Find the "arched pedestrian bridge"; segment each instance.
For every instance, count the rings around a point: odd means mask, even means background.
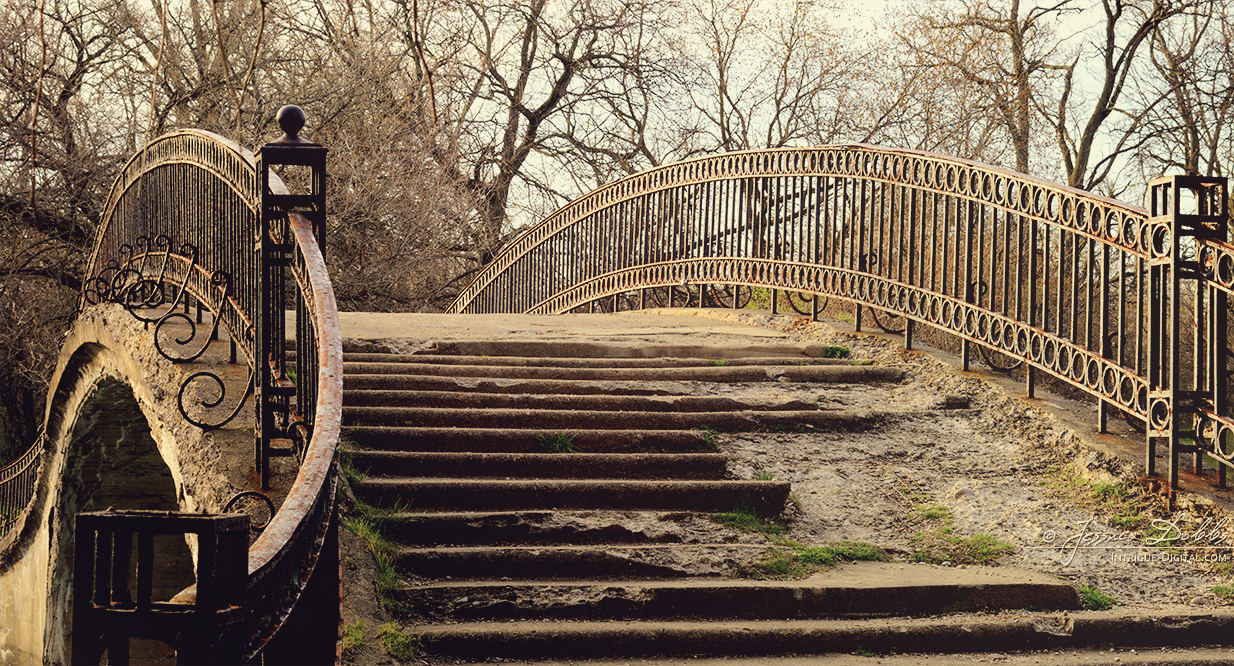
[[[255,155],[216,135],[189,130],[161,137],[131,159],[111,191],[88,266],[79,315],[67,334],[51,385],[44,433],[26,455],[3,471],[0,493],[4,529],[0,558],[0,664],[68,663],[96,663],[105,649],[110,663],[123,663],[130,639],[157,639],[203,663],[249,661],[321,662],[332,653],[337,622],[323,612],[324,630],[307,611],[318,594],[337,600],[336,454],[341,410],[341,350],[334,297],[317,240],[324,215],[324,148],[297,139],[293,124],[290,136]],[[222,513],[240,492],[271,487],[270,474],[286,473],[275,485],[278,510],[253,541],[247,518]],[[272,169],[274,164],[307,168],[306,194],[292,195]],[[281,469],[279,458],[296,462]]]
[[[133,157],[112,189],[89,265],[80,314],[67,336],[51,385],[44,435],[0,476],[0,663],[97,661],[105,649],[113,663],[130,650],[130,639],[155,639],[207,661],[332,662],[335,616],[304,610],[329,607],[337,597],[336,455],[343,407],[343,360],[336,307],[324,263],[325,148],[304,141],[290,122],[287,136],[253,154],[214,134],[188,130],[161,137]],[[899,320],[908,346],[920,324],[942,329],[962,340],[965,363],[972,344],[1011,367],[1050,375],[1099,400],[1101,420],[1114,409],[1146,423],[1146,464],[1154,472],[1156,442],[1166,442],[1171,482],[1176,482],[1179,453],[1204,453],[1219,461],[1219,482],[1234,459],[1234,416],[1227,402],[1227,294],[1234,290],[1234,247],[1227,241],[1225,180],[1175,177],[1150,183],[1151,212],[995,168],[930,154],[855,145],[726,154],[683,162],[629,177],[588,194],[519,236],[465,289],[451,308],[456,313],[552,313],[681,304],[741,307],[755,288],[789,293],[792,306],[813,314],[832,298],[869,309],[881,326]],[[254,539],[246,515],[226,512],[229,503],[254,500],[263,488],[278,510]]]

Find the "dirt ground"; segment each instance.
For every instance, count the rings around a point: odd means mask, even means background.
[[[829,326],[789,317],[739,315],[742,322],[785,331],[795,340],[850,347],[853,357],[904,368],[908,377],[900,384],[823,390],[825,400],[852,409],[926,409],[939,407],[949,395],[970,408],[932,417],[898,421],[870,431],[836,436],[808,434],[724,435],[720,445],[734,456],[729,469],[738,478],[750,478],[761,469],[792,482],[803,508],[791,516],[792,537],[805,543],[847,540],[872,542],[904,558],[915,548],[911,538],[922,527],[911,519],[914,507],[932,503],[950,508],[958,535],[987,534],[1016,547],[998,562],[1052,573],[1112,596],[1124,610],[1211,607],[1228,603],[1210,588],[1231,584],[1221,565],[1234,564],[1234,521],[1222,504],[1204,497],[1183,495],[1173,513],[1166,512],[1163,498],[1138,486],[1141,466],[1087,447],[1068,425],[986,380],[969,375],[927,354],[904,351],[898,343],[876,336],[839,332]],[[1131,493],[1125,505],[1142,509],[1148,529],[1136,532],[1108,526],[1118,514],[1085,501],[1100,484],[1120,484]],[[1077,477],[1089,486],[1073,489]],[[1167,540],[1148,546],[1154,538]]]

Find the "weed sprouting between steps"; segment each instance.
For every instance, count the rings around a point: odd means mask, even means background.
[[[357,499],[355,515],[344,520],[344,526],[365,541],[367,546],[374,557],[376,567],[375,592],[379,604],[388,611],[397,615],[406,614],[406,609],[394,599],[393,595],[401,586],[401,580],[395,562],[396,544],[385,535],[390,527],[396,524],[415,520],[414,518],[397,515],[406,512],[407,507],[400,504],[384,509],[379,509]]]
[[[340,469],[344,477],[350,485],[355,486],[363,485],[367,480],[369,470],[361,471],[355,467],[351,453],[356,447],[352,430],[348,427],[340,433],[338,452]]]
[[[765,520],[753,509],[748,506],[739,506],[732,511],[713,515],[712,519],[716,522],[729,528],[744,532],[762,534],[769,537],[787,533],[787,528],[774,522]]]
[[[978,534],[966,537],[956,534],[952,524],[952,514],[950,508],[937,504],[925,504],[914,507],[908,518],[912,522],[920,524],[924,527],[910,538],[916,548],[909,558],[911,562],[919,562],[933,564],[988,564],[1000,557],[1015,551],[1014,546],[985,534]]]
[[[552,453],[569,453],[578,452],[579,448],[575,445],[574,441],[579,433],[575,432],[556,432],[539,436],[539,442],[541,447],[545,452]]]
[[[380,626],[378,630],[378,636],[388,654],[402,662],[410,661],[420,655],[428,644],[432,643],[432,637],[405,633],[397,623],[389,622]]]
[[[1079,586],[1078,591],[1082,604],[1087,610],[1107,610],[1115,605],[1117,602],[1114,598],[1101,592],[1095,588],[1087,586]]]
[[[890,557],[880,548],[866,542],[843,542],[836,544],[811,546],[780,536],[789,532],[786,527],[764,518],[748,506],[740,506],[732,511],[713,515],[713,520],[730,528],[749,533],[763,534],[775,547],[768,548],[760,560],[742,567],[742,573],[749,577],[759,579],[796,579],[803,578],[823,568],[834,566],[843,561],[890,561]]]
[[[717,439],[719,433],[715,429],[709,426],[703,425],[698,428],[703,431],[704,435],[701,447],[707,450],[716,451],[720,450]]]
[[[829,545],[811,546],[789,539],[777,537],[771,539],[776,547],[768,548],[760,561],[743,567],[743,573],[751,578],[762,579],[796,579],[803,578],[822,569],[832,567],[842,562],[863,561],[890,562],[890,557],[880,548],[866,542],[844,542]]]

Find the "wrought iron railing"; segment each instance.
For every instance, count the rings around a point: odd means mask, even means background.
[[[44,439],[40,433],[35,443],[19,458],[0,470],[0,537],[5,536],[17,523],[23,511],[27,507],[34,495],[37,478],[41,465]]]
[[[1150,459],[1154,438],[1171,438],[1171,478],[1176,479],[1176,454],[1186,450],[1184,425],[1163,430],[1150,414],[1150,363],[1166,338],[1173,354],[1187,341],[1149,325],[1165,279],[1149,268],[1161,262],[1151,253],[1148,213],[1144,209],[994,167],[921,152],[849,145],[730,153],[676,163],[625,178],[579,198],[514,240],[478,275],[449,308],[454,312],[560,313],[604,299],[687,285],[745,285],[837,298],[904,317],[910,345],[914,322],[945,330],[961,338],[966,365],[971,342],[1027,365],[1031,390],[1035,370],[1043,371],[1098,399],[1101,428],[1111,406],[1149,424]],[[1228,277],[1234,283],[1234,258],[1230,258]],[[1211,246],[1218,254],[1234,246]]]
[[[298,475],[274,517],[249,550],[246,604],[249,642],[243,657],[256,660],[285,622],[323,558],[323,545],[332,533],[337,478],[335,460],[341,415],[342,357],[336,304],[318,239],[324,217],[324,148],[296,136],[304,120],[298,108],[285,107],[279,118],[288,134],[256,156],[220,136],[191,129],[158,138],[130,160],[111,190],[87,270],[80,306],[108,302],[119,303],[133,316],[154,327],[153,343],[162,355],[175,362],[193,362],[223,333],[231,342],[231,362],[243,361],[251,372],[242,390],[209,371],[191,373],[180,388],[179,407],[186,420],[204,429],[219,428],[233,419],[256,393],[259,414],[256,447],[257,469],[265,473],[270,456],[291,455],[299,462]],[[30,499],[42,447],[35,446],[0,477],[0,506],[6,526],[10,523],[10,505],[23,509]],[[272,164],[309,165],[312,171],[309,195],[294,195],[268,167]],[[196,382],[214,383],[216,398],[186,408],[187,389]],[[284,310],[294,310],[295,357],[287,357]],[[299,123],[284,121],[288,108],[301,117]]]

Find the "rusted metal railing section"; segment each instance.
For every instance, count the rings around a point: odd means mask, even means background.
[[[41,464],[44,439],[41,433],[35,443],[20,457],[0,470],[0,537],[5,536],[17,523],[20,516],[33,497],[38,474]]]
[[[217,375],[205,370],[185,378],[178,395],[181,414],[187,421],[205,429],[224,426],[239,414],[254,386],[257,352],[253,317],[260,294],[256,253],[237,250],[255,243],[259,201],[256,192],[252,154],[224,138],[204,131],[187,130],[159,137],[132,158],[113,185],[96,239],[80,301],[83,306],[109,301],[120,303],[135,317],[154,326],[153,342],[161,355],[177,363],[198,360],[223,330],[231,344],[231,361],[241,357],[251,370],[250,379],[238,393]],[[183,404],[190,387],[198,383],[213,385],[201,394],[218,396],[200,408],[226,406],[223,417],[203,417]],[[210,325],[204,326],[204,312],[210,312]]]
[[[336,552],[329,553],[335,534],[336,453],[340,430],[342,390],[342,356],[337,310],[320,243],[324,226],[324,148],[298,137],[304,114],[296,107],[283,107],[278,118],[287,135],[263,148],[258,157],[220,136],[200,131],[180,131],[157,139],[131,159],[112,188],[87,271],[81,306],[112,301],[155,328],[153,341],[163,355],[176,362],[194,361],[224,331],[231,344],[231,363],[245,362],[252,371],[246,388],[229,396],[223,380],[208,371],[191,374],[180,389],[180,410],[187,420],[205,429],[220,427],[240,413],[255,392],[259,409],[255,467],[265,473],[270,455],[291,455],[300,463],[297,477],[276,514],[247,553],[247,579],[243,615],[246,621],[244,660],[255,660],[276,639],[315,573],[337,580]],[[0,476],[0,523],[8,528],[29,501],[43,446],[35,446]],[[213,381],[219,397],[206,408],[223,406],[224,419],[198,419],[183,405],[187,387],[194,381]],[[312,165],[308,195],[293,195],[275,172],[259,167],[258,158],[267,164]],[[294,311],[296,357],[287,358],[284,310]]]
[[[1230,244],[1228,224],[1228,191],[1226,178],[1174,176],[1152,180],[1149,185],[1151,216],[1147,236],[1151,254],[1152,301],[1148,326],[1151,332],[1149,373],[1150,391],[1146,464],[1149,474],[1155,473],[1155,443],[1164,440],[1169,446],[1169,482],[1177,488],[1179,453],[1192,453],[1192,472],[1202,475],[1204,454],[1217,461],[1218,485],[1226,486],[1226,468],[1234,465],[1234,418],[1228,397],[1231,390],[1229,366],[1229,294],[1234,292],[1234,245]]]
[[[840,299],[906,318],[906,344],[911,345],[914,322],[940,328],[961,338],[966,367],[971,343],[1013,365],[1025,364],[1031,395],[1037,371],[1043,371],[1097,398],[1101,430],[1113,407],[1140,421],[1150,421],[1150,346],[1164,340],[1178,350],[1177,336],[1160,337],[1149,328],[1155,286],[1163,279],[1149,268],[1161,263],[1151,255],[1148,213],[1144,209],[994,167],[921,152],[847,145],[815,148],[730,153],[677,163],[638,174],[590,192],[522,234],[474,279],[451,306],[452,312],[565,312],[612,297],[645,304],[648,289],[717,285],[764,287]],[[1223,281],[1211,288],[1224,293],[1234,281],[1234,247],[1214,242],[1207,245]],[[1176,427],[1172,441],[1172,467],[1182,447]],[[1164,431],[1149,429],[1149,444]]]

